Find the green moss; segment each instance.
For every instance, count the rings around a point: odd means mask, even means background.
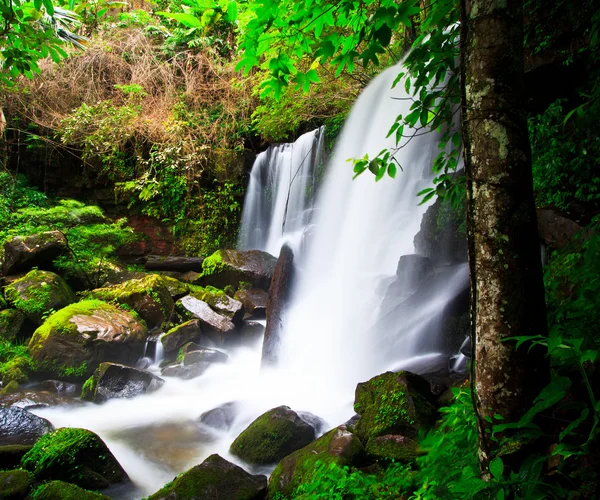
[[[19,333],[25,319],[23,313],[15,309],[6,309],[1,311],[0,312],[0,338],[11,341],[15,339]]]
[[[81,399],[86,400],[93,400],[94,395],[96,391],[97,384],[97,380],[93,374],[85,381],[82,387]]]
[[[33,370],[34,364],[31,358],[27,355],[21,355],[23,356],[18,356],[0,364],[0,378],[5,385],[14,382],[18,384],[27,383],[29,378],[28,377],[29,373]]]
[[[0,294],[0,310],[2,310],[8,307],[8,305],[5,300],[1,292]]]
[[[226,292],[218,288],[212,286],[208,286],[204,287],[196,285],[189,285],[189,290],[191,295],[196,298],[205,302],[211,306],[216,307],[220,304],[228,304],[229,302]]]
[[[398,435],[376,437],[369,440],[366,447],[367,454],[372,458],[386,463],[397,462],[409,462],[416,458],[419,454],[419,445],[417,441]]]
[[[221,271],[225,267],[223,260],[222,254],[222,250],[218,250],[203,261],[203,269],[202,276],[208,276]]]
[[[16,500],[25,498],[30,487],[33,482],[33,477],[27,470],[14,469],[16,470],[0,471],[0,498],[4,500]]]
[[[110,497],[104,495],[96,492],[92,492],[81,488],[75,485],[61,481],[51,481],[40,486],[34,490],[30,497],[33,500],[110,500]]]
[[[187,284],[169,276],[161,275],[161,279],[172,297],[180,297],[187,294],[189,292],[189,288]]]
[[[0,394],[4,395],[13,393],[19,390],[19,384],[16,380],[11,380],[0,390]]]
[[[21,466],[34,474],[38,480],[57,479],[73,483],[84,488],[103,488],[109,485],[126,479],[126,475],[101,439],[95,434],[85,429],[69,428],[61,428],[53,432],[42,436],[22,459]]]

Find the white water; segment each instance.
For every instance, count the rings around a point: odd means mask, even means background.
[[[244,250],[257,249],[278,255],[283,240],[289,238],[299,238],[309,219],[316,187],[316,170],[322,160],[323,127],[302,135],[296,142],[273,145],[258,155],[253,166],[246,195],[238,244],[238,248]]]
[[[260,370],[261,344],[230,351],[228,363],[212,366],[199,378],[189,381],[170,379],[157,392],[130,400],[114,400],[101,405],[37,410],[36,414],[48,418],[56,426],[84,427],[95,431],[104,439],[139,489],[135,491],[114,493],[114,498],[139,498],[154,492],[177,474],[216,452],[239,465],[240,461],[228,453],[229,444],[254,418],[275,406],[285,404],[296,410],[311,411],[334,427],[353,415],[352,404],[356,384],[392,367],[415,366],[422,362],[434,362],[441,356],[419,341],[406,342],[386,337],[387,332],[374,330],[381,297],[376,291],[380,279],[394,274],[400,255],[413,253],[413,240],[426,207],[417,205],[416,192],[430,185],[428,174],[433,155],[437,153],[437,137],[432,133],[415,139],[397,155],[404,168],[395,181],[387,177],[377,184],[368,172],[352,182],[352,166],[345,160],[368,153],[372,157],[385,147],[394,146],[385,136],[396,115],[407,112],[410,102],[392,99],[403,96],[401,82],[395,91],[390,88],[400,67],[388,69],[374,80],[358,99],[342,133],[318,198],[313,222],[316,228],[301,259],[300,273],[292,307],[286,316],[280,363],[274,369]],[[240,411],[230,432],[208,433],[193,422],[204,412],[229,401],[241,401]],[[264,248],[277,255],[282,241],[281,192],[277,192]],[[442,290],[439,295],[412,311],[406,322],[411,325],[411,318],[423,318],[431,308],[447,301],[449,290]],[[290,210],[293,198],[291,194],[285,230],[292,229],[292,213],[299,214],[307,207]],[[258,215],[260,235],[265,235],[264,217]],[[302,231],[304,222],[295,222],[292,231]],[[281,186],[290,187],[287,175]],[[394,346],[394,358],[390,358],[390,345]]]

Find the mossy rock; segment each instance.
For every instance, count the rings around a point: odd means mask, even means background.
[[[405,441],[406,445],[414,452],[412,448],[412,441],[417,435],[419,429],[427,429],[435,422],[436,410],[432,404],[433,396],[430,391],[428,383],[422,377],[408,372],[402,371],[397,373],[387,372],[358,385],[355,392],[354,410],[360,417],[352,429],[365,445],[368,450],[382,450],[400,444],[400,440],[389,440],[384,444],[381,440],[371,441],[373,439],[388,435],[403,436],[410,439]],[[383,452],[378,451],[375,458],[386,458]],[[402,454],[399,450],[394,454]]]
[[[272,499],[283,498],[295,498],[295,492],[300,485],[310,483],[315,477],[316,471],[323,465],[327,467],[331,464],[342,466],[359,466],[363,464],[365,450],[359,438],[348,430],[346,426],[342,425],[328,432],[307,446],[290,454],[278,463],[271,475],[268,488],[267,498]]]
[[[68,251],[68,245],[65,236],[59,231],[51,231],[32,235],[24,236],[16,236],[4,242],[3,274],[7,276],[28,270],[36,266],[42,268],[46,266],[50,266],[55,259]]]
[[[263,465],[275,463],[291,453],[305,446],[315,439],[316,435],[315,429],[303,420],[287,406],[280,406],[269,411],[260,416],[247,427],[231,444],[230,453],[239,457],[250,464]]]
[[[27,383],[29,379],[29,374],[34,370],[34,363],[28,355],[14,357],[5,363],[0,363],[0,377],[6,389],[11,383],[14,388],[14,383],[19,384]],[[3,394],[7,394],[6,390]]]
[[[169,354],[177,351],[184,345],[189,342],[202,336],[202,332],[198,318],[183,323],[171,329],[165,334],[160,339],[164,349],[165,353]]]
[[[22,458],[32,447],[32,445],[22,445],[14,444],[12,445],[6,445],[0,446],[0,470],[8,470],[18,468],[21,462]]]
[[[21,330],[26,316],[21,312],[15,309],[6,309],[1,311],[0,312],[0,339],[11,341],[11,342],[15,340]]]
[[[260,250],[241,251],[229,249],[223,249],[216,252],[203,261],[203,272],[197,284],[204,286],[210,285],[220,289],[230,286],[237,289],[241,282],[247,282],[260,289],[268,290],[277,260],[274,256]]]
[[[48,376],[62,379],[83,380],[94,372],[100,362],[111,361],[125,363],[134,363],[142,356],[147,334],[147,327],[129,312],[110,304],[97,300],[86,300],[66,307],[50,316],[34,333],[29,342],[29,351],[39,371]]]
[[[143,278],[130,280],[120,284],[94,290],[90,294],[90,298],[125,306],[135,311],[147,324],[150,329],[158,327],[169,321],[174,311],[174,303],[170,293],[161,276],[156,274],[150,274]]]
[[[120,483],[128,480],[128,476],[106,445],[98,436],[89,430],[74,428],[60,428],[53,432],[45,435],[38,440],[33,447],[22,459],[21,466],[32,472],[38,481],[51,480],[59,480],[69,482],[86,489],[102,489],[114,484]]]
[[[77,301],[75,294],[62,278],[56,274],[48,271],[32,270],[23,277],[14,281],[5,288],[5,294],[10,303],[18,310],[22,312],[26,317],[38,325],[42,323],[43,316],[53,310],[58,310]]]
[[[416,440],[400,435],[384,435],[369,439],[367,443],[366,450],[369,457],[379,462],[387,463],[394,462],[400,462],[407,463],[413,461],[419,454],[419,444]]]
[[[188,284],[182,282],[174,278],[169,276],[161,275],[161,278],[165,286],[169,292],[174,301],[188,294],[189,292],[189,288]]]
[[[30,488],[33,483],[34,479],[31,473],[25,470],[15,469],[16,470],[0,471],[0,498],[4,500],[20,500],[25,498]]]
[[[205,302],[215,311],[229,318],[236,325],[241,325],[245,311],[243,304],[239,301],[232,298],[224,291],[214,287],[210,286],[203,287],[195,285],[189,285],[190,294],[195,298]]]
[[[110,500],[110,497],[99,493],[90,491],[83,489],[78,486],[62,481],[51,481],[41,485],[33,491],[29,498],[32,500]]]
[[[207,458],[204,462],[180,475],[160,490],[147,498],[146,500],[213,500],[217,499],[238,500],[263,500],[267,485],[266,477],[262,475],[251,475],[239,467],[225,460],[218,455],[214,454]]]
[[[0,392],[1,395],[6,395],[11,394],[19,390],[19,384],[18,382],[14,380],[10,380],[7,384],[3,386]]]

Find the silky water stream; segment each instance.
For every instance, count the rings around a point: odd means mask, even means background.
[[[287,405],[297,411],[311,411],[333,427],[351,418],[355,384],[392,368],[415,367],[448,359],[431,318],[466,285],[466,265],[449,268],[447,280],[403,313],[403,320],[390,329],[380,313],[382,282],[395,274],[400,256],[414,253],[413,240],[427,206],[419,206],[416,193],[431,184],[429,171],[439,138],[432,133],[413,138],[397,155],[404,169],[395,180],[387,177],[376,183],[368,172],[354,180],[349,157],[374,156],[383,148],[395,145],[385,136],[398,113],[406,114],[410,101],[404,100],[403,83],[392,90],[392,83],[400,69],[396,65],[375,78],[357,100],[339,138],[313,206],[314,180],[323,133],[321,129],[305,135],[294,145],[278,145],[259,156],[252,172],[239,247],[262,249],[277,255],[283,241],[290,241],[296,252],[298,276],[292,303],[284,319],[283,337],[277,366],[261,370],[261,342],[228,350],[228,363],[212,365],[201,377],[187,381],[169,378],[159,391],[131,399],[112,400],[100,405],[91,404],[35,410],[37,414],[50,420],[55,426],[86,427],[101,436],[132,479],[134,486],[109,492],[114,498],[137,499],[156,491],[176,475],[215,453],[256,473],[227,452],[232,441],[255,417],[276,406]],[[237,415],[229,432],[204,429],[198,422],[199,415],[231,400],[239,402]]]

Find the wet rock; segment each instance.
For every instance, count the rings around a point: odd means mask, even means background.
[[[321,433],[327,426],[327,423],[321,418],[314,414],[310,412],[302,411],[296,412],[300,418],[314,429],[317,434]]]
[[[229,402],[203,413],[199,418],[200,423],[208,427],[224,431],[229,430],[236,416],[238,407],[238,403],[234,402]]]
[[[234,344],[235,343],[246,345],[252,344],[260,340],[262,342],[264,337],[265,329],[265,324],[255,321],[246,321],[240,329],[239,334],[235,340]]]
[[[97,299],[118,304],[125,304],[138,313],[150,329],[158,327],[170,319],[174,311],[174,303],[168,290],[163,281],[161,276],[153,274],[140,279],[131,280],[119,285],[93,290],[90,294],[90,298]]]
[[[406,463],[410,462],[416,458],[419,454],[419,445],[418,441],[402,435],[392,434],[381,436],[371,438],[367,443],[366,452],[370,458],[383,463],[399,462]]]
[[[0,405],[6,407],[13,407],[28,410],[47,407],[64,405],[73,403],[73,398],[66,396],[61,396],[55,393],[51,393],[46,391],[29,391],[24,391],[14,392],[8,395],[0,396]]]
[[[14,470],[0,471],[0,497],[4,500],[21,500],[25,498],[30,488],[34,481],[34,477],[28,471],[17,469]]]
[[[200,281],[202,274],[198,272],[193,271],[189,271],[187,272],[182,274],[180,278],[179,278],[182,282],[190,284],[198,285]]]
[[[38,481],[59,480],[71,483],[86,489],[102,489],[128,480],[128,476],[106,445],[96,434],[88,430],[75,428],[61,428],[40,438],[30,451],[23,458],[21,464],[23,468],[33,473]]]
[[[239,500],[263,500],[267,486],[267,478],[262,475],[251,475],[239,467],[225,460],[218,455],[212,454],[201,464],[176,477],[171,483],[149,497],[147,500],[212,500],[216,499]]]
[[[151,366],[153,362],[152,358],[145,357],[138,360],[135,365],[135,368],[141,370],[145,370]]]
[[[276,463],[289,454],[305,446],[316,438],[316,430],[302,419],[292,410],[286,406],[280,406],[265,413],[252,422],[233,442],[230,448],[230,453],[239,457],[250,464],[263,465]]]
[[[194,286],[191,289],[191,296],[202,301],[207,303],[213,310],[222,315],[227,317],[237,326],[242,323],[244,315],[244,307],[242,303],[230,297],[222,290],[209,286],[206,287]]]
[[[190,350],[185,353],[183,360],[183,364],[186,366],[192,365],[198,363],[225,363],[228,358],[227,354],[217,350],[205,348],[199,348],[201,349]]]
[[[236,291],[234,298],[242,303],[247,314],[249,314],[252,318],[261,319],[266,318],[266,310],[268,298],[269,297],[268,293],[263,290],[255,288]]]
[[[2,445],[0,448],[0,470],[8,470],[18,468],[20,464],[22,458],[32,447],[32,445]]]
[[[343,425],[328,432],[305,447],[290,454],[278,463],[271,475],[268,488],[268,498],[277,498],[278,494],[286,498],[292,498],[296,490],[300,485],[310,483],[315,477],[316,470],[322,465],[336,464],[340,466],[361,466],[364,458],[364,448],[359,438]]]
[[[281,335],[283,331],[283,315],[289,301],[294,279],[294,257],[293,252],[287,244],[282,247],[272,279],[267,306],[267,323],[264,337],[262,353],[262,365],[270,365],[277,362],[281,340]]]
[[[14,237],[4,243],[4,248],[3,271],[4,275],[10,275],[29,270],[34,267],[43,269],[47,269],[51,267],[54,260],[67,251],[67,244],[66,239],[62,233],[58,231],[51,231],[23,237],[21,236]]]
[[[468,252],[465,226],[466,216],[466,211],[465,207],[453,208],[450,201],[439,198],[426,211],[421,222],[420,231],[414,236],[414,245],[417,253],[431,259],[436,266],[467,262]]]
[[[167,271],[180,272],[184,273],[189,271],[202,272],[202,266],[204,259],[197,257],[166,256],[154,255],[147,255],[145,259],[144,267],[150,271]]]
[[[365,445],[368,453],[373,450],[372,458],[389,460],[415,456],[416,448],[415,438],[420,429],[427,429],[435,422],[435,409],[432,403],[435,399],[430,390],[429,383],[423,378],[409,372],[403,371],[397,373],[387,372],[357,385],[355,396],[354,410],[361,416],[353,427],[353,431]]]
[[[142,356],[147,336],[147,327],[130,313],[117,307],[98,300],[86,300],[69,306],[53,314],[34,333],[29,343],[29,350],[40,371],[52,377],[83,380],[94,372],[100,362],[108,361],[132,365]]]
[[[5,295],[15,308],[20,311],[29,319],[38,325],[42,324],[42,317],[52,310],[58,310],[78,300],[75,294],[62,278],[54,273],[47,271],[32,270],[25,276],[14,281],[5,288]]]
[[[39,386],[44,390],[50,392],[62,394],[73,395],[78,392],[78,386],[72,383],[58,380],[44,380]]]
[[[242,281],[264,290],[268,290],[276,266],[276,258],[266,252],[256,250],[244,251],[230,250],[219,250],[206,259],[203,264],[203,272],[198,284],[203,286],[210,285],[222,289],[229,285],[237,289]]]
[[[189,286],[185,283],[182,282],[177,279],[167,276],[161,275],[162,280],[164,284],[169,292],[174,301],[188,294],[189,292]]]
[[[110,497],[97,492],[93,492],[79,487],[73,484],[67,483],[63,481],[51,481],[43,484],[33,491],[32,497],[36,500],[110,500]]]
[[[93,401],[98,403],[103,402],[109,399],[122,398],[131,398],[149,392],[157,391],[164,384],[164,380],[149,372],[113,363],[101,363],[92,377],[86,381],[82,390],[82,399]]]
[[[555,249],[561,249],[572,239],[575,234],[582,230],[582,226],[577,221],[573,220],[564,214],[552,208],[542,208],[536,210],[539,234],[541,239],[549,246]]]
[[[434,270],[432,261],[429,258],[414,254],[401,256],[398,265],[396,273],[396,279],[388,285],[381,307],[382,314],[387,313],[404,300],[417,291],[417,289],[432,277]]]
[[[202,331],[200,326],[200,322],[198,319],[194,319],[181,324],[173,328],[160,338],[165,353],[168,354],[178,351],[183,345],[202,336]]]
[[[209,363],[198,363],[186,366],[179,362],[176,362],[169,364],[161,369],[161,375],[168,377],[174,377],[186,380],[192,379],[202,375],[210,365]]]
[[[25,444],[33,444],[43,435],[55,429],[50,422],[27,411],[19,408],[0,408],[0,445]]]
[[[181,299],[179,302],[181,306],[191,313],[195,317],[199,320],[202,329],[206,328],[207,330],[223,334],[227,334],[235,330],[235,326],[231,319],[216,312],[205,302],[190,295]]]
[[[143,279],[149,275],[149,273],[142,271],[113,270],[109,270],[102,286],[104,288],[125,283],[125,282],[137,279]]]
[[[11,342],[15,340],[19,334],[23,325],[25,318],[24,314],[15,309],[7,309],[0,311],[0,338]]]

